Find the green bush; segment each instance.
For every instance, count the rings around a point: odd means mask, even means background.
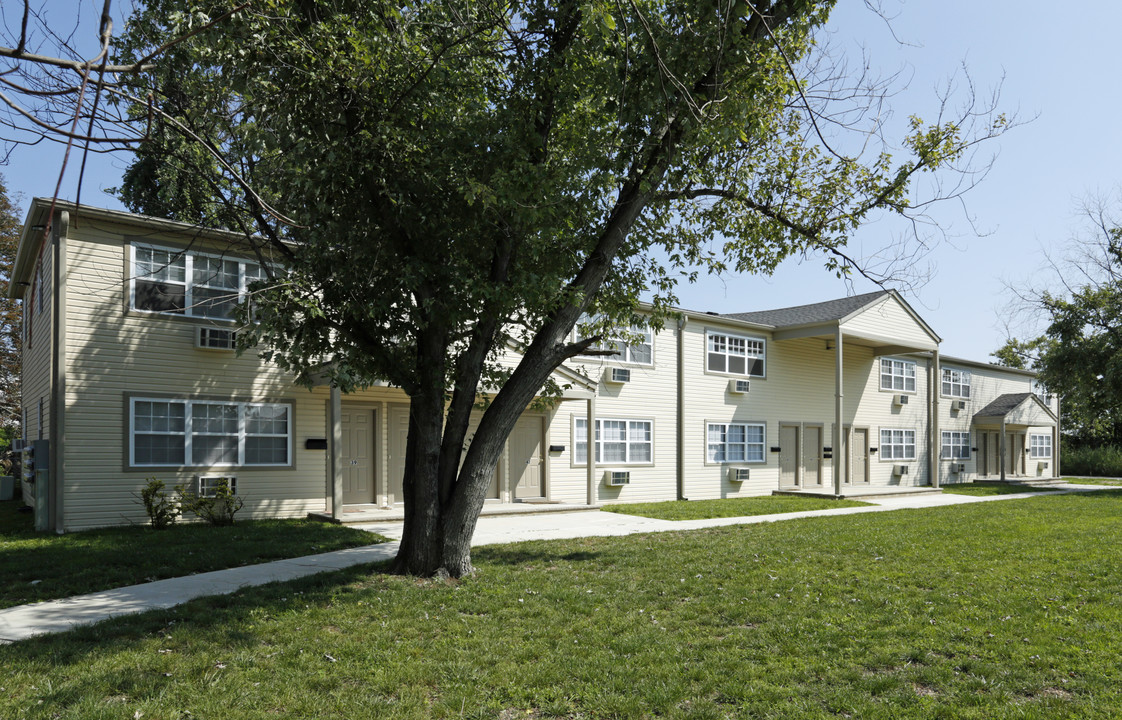
[[[233,525],[235,513],[244,506],[244,499],[236,495],[226,480],[222,479],[215,488],[213,494],[207,495],[202,495],[182,485],[175,486],[180,495],[180,504],[184,510],[191,512],[200,518],[214,525],[220,526]]]
[[[1122,477],[1122,446],[1112,445],[1104,445],[1097,447],[1072,447],[1064,446],[1060,461],[1060,470],[1065,475],[1079,475],[1101,477]]]
[[[165,483],[155,478],[149,478],[147,483],[140,493],[140,499],[143,504],[151,526],[156,529],[161,529],[169,527],[175,523],[181,511],[178,502],[171,498],[165,490]]]

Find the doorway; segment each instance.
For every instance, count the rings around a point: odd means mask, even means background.
[[[366,504],[375,502],[374,443],[374,410],[343,404],[341,408],[340,419],[342,431],[342,495],[344,504]]]
[[[543,426],[541,417],[524,417],[519,420],[510,437],[509,445],[511,481],[515,499],[532,499],[545,497],[545,485],[543,475],[544,464],[542,455],[543,439]]]
[[[780,432],[779,472],[780,488],[790,488],[798,486],[797,460],[799,456],[799,427],[795,425],[780,425]]]
[[[804,426],[803,431],[802,456],[802,478],[804,487],[820,487],[822,483],[822,426]]]
[[[849,463],[850,475],[850,484],[857,485],[868,484],[869,480],[868,457],[868,428],[856,428],[851,430],[849,447],[850,451]]]

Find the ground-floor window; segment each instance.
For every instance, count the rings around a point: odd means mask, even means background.
[[[595,462],[602,464],[618,464],[649,463],[653,461],[652,421],[603,418],[595,420]],[[576,418],[574,430],[574,463],[586,463],[588,455],[588,422],[586,418]]]
[[[880,429],[880,458],[887,460],[916,460],[916,435],[915,430],[907,429]]]
[[[709,462],[717,463],[736,462],[764,462],[764,444],[765,426],[761,424],[726,423],[707,423],[707,457]]]
[[[970,432],[946,431],[941,431],[942,441],[941,459],[968,459],[971,457]]]
[[[292,429],[291,406],[286,404],[198,401],[175,399],[131,398],[130,403],[130,466],[282,466],[291,464],[291,447]]]
[[[1033,459],[1046,459],[1052,457],[1052,439],[1051,435],[1043,434],[1030,435],[1030,457]]]

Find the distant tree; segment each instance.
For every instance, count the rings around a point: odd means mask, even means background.
[[[1052,262],[1056,285],[1050,290],[1012,288],[1022,308],[1043,319],[1047,326],[1041,336],[1025,341],[1012,338],[993,355],[1006,365],[1036,369],[1047,391],[1061,395],[1064,432],[1083,444],[1122,443],[1122,224],[1102,201],[1084,207],[1091,231],[1073,239],[1065,257]]]
[[[20,409],[21,397],[21,353],[22,311],[20,301],[0,296],[0,436],[8,440],[18,436],[21,417]],[[8,195],[4,178],[0,175],[0,287],[6,288],[10,282],[22,225]]]
[[[830,63],[813,63],[814,35],[834,3],[796,0],[686,2],[573,0],[524,2],[440,0],[406,5],[368,0],[283,1],[243,6],[217,29],[207,25],[234,3],[154,0],[130,20],[118,61],[130,67],[166,47],[152,73],[130,77],[133,116],[155,123],[121,191],[132,208],[254,233],[281,262],[271,282],[256,287],[255,322],[241,336],[300,379],[326,375],[344,391],[382,380],[404,389],[411,400],[404,483],[406,521],[396,569],[421,575],[471,573],[470,540],[497,462],[514,424],[560,364],[595,347],[605,332],[634,323],[640,293],[653,292],[655,325],[665,319],[675,283],[689,265],[766,272],[791,254],[823,252],[835,272],[853,269],[843,249],[852,232],[877,211],[920,217],[926,204],[909,195],[917,174],[966,164],[974,143],[1004,131],[1006,120],[975,107],[928,125],[913,117],[900,159],[886,149],[848,156],[829,147],[851,116],[874,119],[856,147],[881,137],[875,113],[850,101],[883,101],[854,89]],[[498,355],[512,345],[522,349],[517,368],[503,367]],[[469,417],[486,393],[488,402],[473,437],[468,436]],[[586,313],[604,319],[598,326],[577,326]]]

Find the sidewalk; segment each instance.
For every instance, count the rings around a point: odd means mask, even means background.
[[[116,616],[169,608],[199,597],[233,593],[242,588],[295,579],[319,573],[394,558],[403,531],[401,522],[352,526],[381,534],[392,542],[176,578],[0,610],[0,645],[39,635],[60,632]],[[532,540],[615,536],[773,522],[799,518],[879,512],[1028,498],[1041,495],[1035,492],[981,497],[946,494],[929,494],[868,500],[871,506],[757,516],[680,521],[669,521],[591,510],[523,516],[484,516],[479,519],[472,547]],[[1081,492],[1107,489],[1111,487],[1064,484],[1053,486],[1061,492]]]

